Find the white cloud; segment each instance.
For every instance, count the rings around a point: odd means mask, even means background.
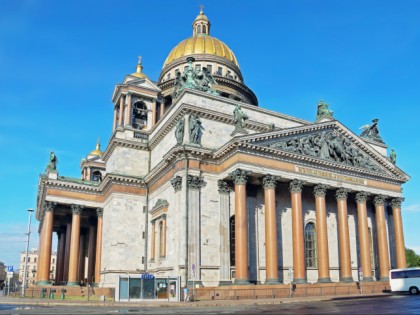
[[[418,212],[420,212],[420,204],[413,204],[415,205],[411,205],[402,207],[403,211]]]

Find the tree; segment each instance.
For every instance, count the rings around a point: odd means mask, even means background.
[[[420,267],[420,256],[416,254],[414,250],[407,248],[406,249],[406,255],[407,267]]]

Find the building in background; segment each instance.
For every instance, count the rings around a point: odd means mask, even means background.
[[[113,133],[104,152],[98,146],[81,163],[82,177],[77,179],[59,175],[56,165],[57,159],[53,151],[45,173],[39,179],[37,218],[40,222],[40,243],[41,255],[38,261],[37,283],[41,285],[50,283],[52,254],[51,242],[53,233],[58,235],[56,282],[77,285],[85,281],[104,287],[121,288],[119,298],[132,289],[136,297],[152,297],[159,288],[178,288],[165,280],[171,277],[183,285],[193,283],[200,286],[214,286],[234,284],[254,284],[350,282],[358,280],[359,270],[363,272],[364,281],[387,280],[390,267],[406,267],[401,211],[402,186],[410,177],[396,166],[394,156],[388,157],[387,146],[379,134],[378,119],[373,119],[358,136],[333,114],[328,105],[320,100],[317,106],[308,105],[308,111],[314,111],[314,121],[308,121],[259,107],[257,97],[246,84],[235,55],[229,47],[211,34],[211,22],[201,10],[192,25],[192,35],[173,48],[164,62],[162,72],[156,82],[144,74],[141,59],[134,73],[127,75],[121,83],[116,85],[112,97],[113,122],[108,122]],[[161,279],[157,288],[148,282],[152,279]]]
[[[27,276],[27,285],[31,285],[36,283],[37,275],[37,265],[39,257],[38,250],[31,249],[28,253]],[[55,279],[56,263],[57,256],[55,251],[51,251],[50,266],[49,280],[51,283],[55,283]],[[26,252],[22,251],[20,255],[20,263],[18,272],[19,274],[19,283],[23,283]]]

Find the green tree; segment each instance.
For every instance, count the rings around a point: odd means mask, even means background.
[[[407,267],[420,267],[420,256],[416,254],[414,250],[407,248],[406,249],[406,255]]]

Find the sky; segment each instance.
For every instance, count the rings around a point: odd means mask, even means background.
[[[311,121],[315,121],[316,107],[319,100],[329,103],[336,119],[358,135],[361,127],[378,117],[380,134],[390,149],[394,148],[397,154],[397,165],[412,177],[404,186],[403,220],[406,246],[420,254],[418,227],[420,220],[420,169],[417,164],[420,156],[420,88],[420,1],[351,0],[258,0],[189,0],[165,1],[127,0],[123,1],[75,0],[70,1],[22,0],[18,1],[0,0],[0,169],[0,260],[17,268],[20,253],[25,247],[29,208],[35,208],[39,175],[45,171],[50,151],[54,151],[59,158],[58,171],[63,176],[80,177],[80,160],[95,148],[96,141],[100,137],[103,151],[112,135],[113,107],[111,98],[114,86],[135,70],[138,56],[143,56],[144,72],[153,80],[157,80],[165,59],[174,46],[192,34],[191,25],[202,3],[212,26],[210,34],[228,44],[237,57],[245,82],[257,96],[261,107]],[[32,220],[30,248],[36,248],[38,241],[38,222]]]

